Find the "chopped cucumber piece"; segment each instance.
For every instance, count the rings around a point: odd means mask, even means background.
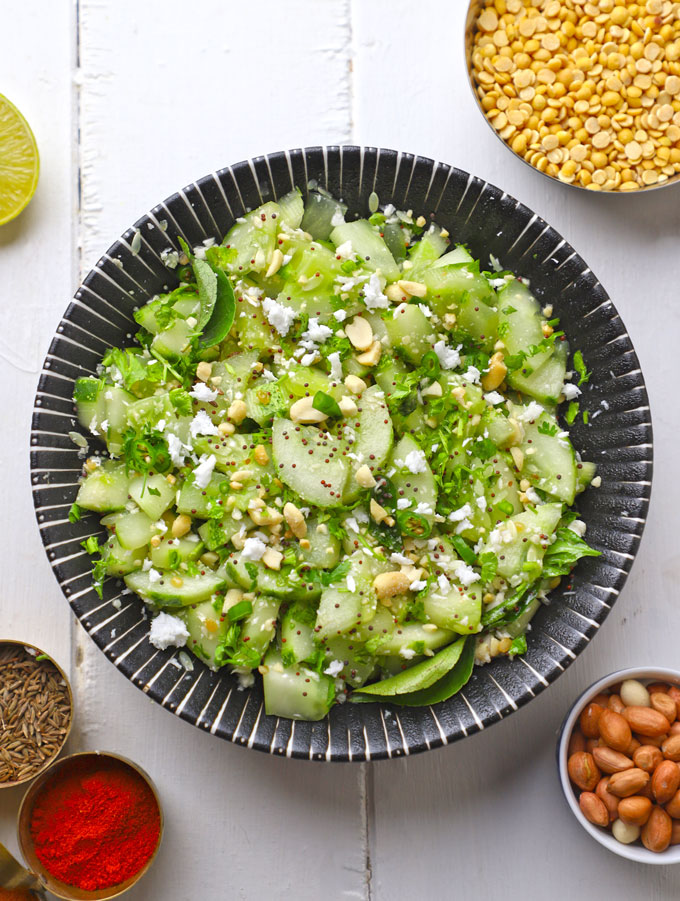
[[[278,652],[271,651],[265,659],[266,671],[263,676],[266,715],[313,721],[323,719],[332,706],[335,696],[334,680],[327,675],[320,675],[314,671],[298,665],[285,668]]]
[[[225,580],[215,573],[207,572],[203,575],[188,576],[180,572],[161,572],[159,580],[151,574],[159,575],[156,570],[133,572],[125,578],[126,585],[142,597],[160,607],[174,608],[187,606],[207,600],[225,585]]]
[[[154,521],[158,520],[174,501],[176,491],[174,487],[168,483],[165,477],[159,474],[151,476],[139,476],[132,479],[129,485],[129,495],[141,509]]]
[[[133,549],[144,547],[148,544],[153,533],[152,529],[153,521],[147,514],[141,511],[137,511],[121,515],[116,522],[115,527],[116,536],[123,547],[129,549]]]
[[[124,509],[128,499],[128,494],[131,486],[123,464],[115,464],[105,462],[86,477],[80,486],[76,500],[76,504],[80,507],[102,513],[116,511]]]
[[[367,267],[382,274],[387,281],[393,281],[399,278],[401,274],[398,266],[383,239],[367,220],[357,220],[337,226],[331,233],[330,238],[336,246],[344,244],[349,241],[354,252],[364,259]]]
[[[348,459],[339,453],[331,454],[327,452],[328,442],[324,437],[325,433],[312,426],[297,426],[288,419],[281,418],[274,421],[272,448],[277,475],[287,485],[299,494],[304,500],[321,508],[338,506],[342,504],[343,493],[349,474]]]

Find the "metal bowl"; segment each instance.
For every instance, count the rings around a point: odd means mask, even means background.
[[[162,808],[157,789],[150,777],[144,770],[132,761],[120,755],[110,752],[91,751],[78,753],[64,758],[50,768],[37,779],[24,796],[19,810],[17,829],[19,846],[27,865],[49,892],[66,901],[102,901],[120,896],[136,885],[150,868],[158,853],[162,841],[164,821]],[[133,876],[123,882],[111,887],[94,891],[88,891],[63,883],[48,872],[36,855],[30,825],[35,802],[42,788],[68,771],[80,769],[84,764],[102,760],[112,760],[124,765],[141,778],[150,788],[159,810],[160,826],[158,843],[154,852],[142,869]]]
[[[70,717],[67,729],[60,747],[52,756],[47,758],[40,768],[31,772],[22,778],[9,782],[0,782],[0,789],[11,788],[27,783],[38,776],[54,764],[69,738],[73,724],[73,696],[71,686],[67,675],[51,656],[42,650],[29,643],[15,640],[0,640],[0,650],[7,646],[23,647],[35,656],[47,656],[61,677],[67,689],[70,709]],[[0,690],[3,686],[0,682]]]
[[[658,681],[680,686],[680,672],[672,669],[656,667],[635,667],[614,672],[596,681],[577,698],[568,713],[562,725],[557,747],[557,763],[560,782],[566,802],[577,820],[590,836],[610,851],[636,863],[663,865],[676,864],[680,863],[680,845],[671,845],[664,852],[656,853],[637,843],[623,844],[615,839],[610,832],[591,823],[584,816],[579,806],[578,799],[570,780],[567,769],[568,747],[570,738],[582,710],[595,696],[626,679],[636,679],[646,684]]]
[[[589,194],[593,193],[581,184],[563,182],[559,178],[540,171],[522,156],[514,151],[511,147],[498,133],[488,118],[481,104],[473,72],[472,60],[473,44],[476,31],[476,23],[479,15],[486,5],[485,0],[470,0],[466,16],[464,38],[467,74],[471,90],[477,105],[487,125],[495,136],[507,149],[511,153],[533,171],[545,177],[549,180],[569,188],[574,188]],[[641,187],[637,190],[628,192],[619,190],[598,192],[602,194],[613,195],[638,195],[643,192],[659,190],[680,182],[680,172],[663,183]]]

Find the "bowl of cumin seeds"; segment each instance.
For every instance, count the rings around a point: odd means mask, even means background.
[[[0,789],[17,786],[32,779],[44,770],[55,760],[67,741],[73,721],[73,699],[70,685],[64,672],[49,656],[39,649],[27,643],[6,640],[0,642]]]

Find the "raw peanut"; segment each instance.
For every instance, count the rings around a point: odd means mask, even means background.
[[[651,698],[651,694],[660,692],[663,693],[667,693],[669,689],[669,685],[667,683],[659,682],[654,682],[646,686]]]
[[[586,791],[593,791],[601,777],[600,773],[591,754],[586,752],[577,752],[568,758],[568,771],[570,779],[580,788]]]
[[[660,748],[664,740],[665,740],[665,736],[646,736],[639,734],[633,736],[642,742],[642,744],[656,747]]]
[[[675,702],[671,699],[667,693],[655,692],[650,694],[651,707],[665,716],[667,720],[671,723],[677,718],[677,712]]]
[[[636,826],[625,824],[622,820],[618,819],[612,824],[612,832],[616,840],[624,844],[629,844],[637,840],[640,834],[640,828]]]
[[[604,827],[608,826],[609,822],[609,813],[605,805],[597,795],[591,792],[581,792],[579,799],[579,806],[583,814],[588,821],[596,825]]]
[[[670,761],[680,761],[680,734],[674,734],[664,740],[661,747],[661,750],[665,758]]]
[[[629,825],[643,826],[647,821],[651,813],[652,807],[652,801],[648,798],[637,795],[621,799],[618,808],[618,817],[625,823]]]
[[[598,747],[593,750],[592,755],[597,765],[601,771],[608,774],[612,774],[622,772],[633,767],[633,760],[625,755],[608,747]]]
[[[671,727],[669,731],[669,735],[673,735],[680,734],[680,721],[675,720],[675,722],[671,724]]]
[[[597,747],[601,747],[600,739],[590,738],[586,742],[586,751],[592,754],[593,750]]]
[[[627,755],[632,757],[635,751],[641,746],[641,742],[637,739],[633,737],[627,748],[625,752]]]
[[[608,791],[609,778],[605,777],[599,780],[595,793],[608,810],[610,821],[614,821],[617,817],[619,799]]]
[[[670,724],[667,718],[662,714],[650,707],[636,705],[627,707],[623,714],[634,732],[643,735],[650,737],[658,737],[667,733],[670,728]]]
[[[651,774],[663,760],[663,756],[660,750],[654,746],[646,745],[641,745],[633,754],[633,759],[635,766]]]
[[[592,699],[591,703],[595,703],[598,704],[604,708],[608,707],[609,695],[604,693],[600,693]]]
[[[623,702],[627,706],[641,706],[650,707],[649,693],[646,687],[640,681],[631,679],[623,682],[619,693]]]
[[[617,713],[621,714],[625,708],[625,706],[618,694],[613,694],[609,696],[608,708],[612,710]]]
[[[680,820],[672,821],[672,828],[670,845],[676,845],[680,844]]]
[[[675,701],[676,705],[676,716],[680,718],[680,688],[674,685],[669,687],[668,691],[668,695]]]
[[[677,764],[669,760],[664,760],[654,771],[651,782],[653,792],[656,800],[659,805],[665,804],[673,797],[680,786],[680,769]]]
[[[653,802],[655,801],[655,797],[652,790],[651,778],[650,781],[637,793],[641,796],[648,798]]]
[[[676,819],[680,819],[680,789],[674,795],[667,803],[665,808],[668,814],[672,817]]]
[[[582,732],[586,738],[599,738],[600,734],[598,725],[600,716],[604,708],[599,704],[589,703],[580,715],[580,727]]]
[[[574,729],[569,740],[567,753],[568,757],[577,752],[586,750],[586,741],[579,729]]]
[[[669,846],[672,835],[672,823],[671,819],[665,811],[660,807],[654,807],[647,822],[641,830],[641,841],[648,850],[658,853],[663,851]]]
[[[628,797],[639,793],[647,784],[650,778],[649,774],[638,768],[631,768],[622,772],[616,773],[611,776],[609,783],[608,790],[613,794],[620,798]]]
[[[626,751],[632,740],[632,735],[630,727],[624,716],[609,709],[604,709],[601,714],[598,723],[600,732],[600,736],[609,747],[615,751],[622,752]]]

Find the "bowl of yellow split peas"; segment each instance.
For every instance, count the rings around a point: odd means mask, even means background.
[[[675,0],[591,0],[471,0],[466,23],[466,49],[469,79],[477,102],[493,132],[522,160],[543,174],[572,187],[599,192],[625,193],[660,188],[680,180],[680,3]]]

